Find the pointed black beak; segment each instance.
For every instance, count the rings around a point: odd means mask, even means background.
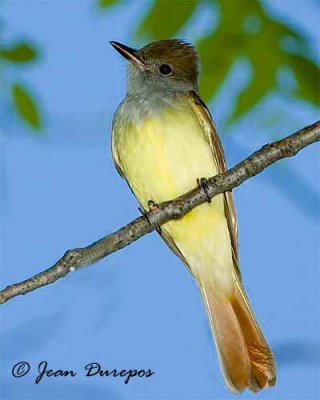
[[[110,41],[111,46],[116,50],[125,58],[132,63],[136,65],[142,69],[145,69],[145,64],[139,55],[137,50],[129,47],[118,42],[114,41]]]

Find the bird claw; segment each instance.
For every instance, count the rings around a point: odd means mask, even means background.
[[[204,177],[200,177],[202,178],[197,178],[197,184],[200,189],[204,192],[207,198],[207,202],[210,203],[211,203],[211,199],[209,195],[209,192],[208,179]]]
[[[156,203],[152,200],[148,200],[147,204],[149,209],[149,211],[151,211],[158,210],[159,208],[157,204],[154,204]]]
[[[160,225],[152,223],[151,222],[147,216],[148,212],[147,212],[143,209],[140,207],[138,208],[141,213],[147,220],[150,226],[155,229],[159,232],[161,233],[161,229]],[[152,200],[148,200],[147,204],[148,206],[149,212],[152,211],[159,210],[159,208],[157,204]]]

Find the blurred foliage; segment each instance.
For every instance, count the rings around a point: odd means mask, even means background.
[[[298,30],[276,20],[267,13],[259,0],[242,1],[236,0],[185,0],[175,1],[155,0],[143,20],[137,28],[137,36],[151,41],[173,37],[179,37],[179,33],[200,6],[217,7],[219,13],[218,26],[200,38],[196,44],[199,51],[202,65],[202,71],[200,83],[200,93],[206,101],[211,100],[227,77],[232,67],[238,59],[245,59],[251,67],[251,80],[238,96],[233,112],[230,117],[231,121],[243,115],[251,109],[266,95],[271,91],[277,88],[277,84],[279,72],[285,67],[292,73],[297,83],[292,94],[298,98],[309,101],[315,105],[319,104],[319,69],[311,57],[308,39]],[[106,1],[100,0],[100,8],[106,8],[118,0]]]
[[[16,63],[23,63],[35,60],[37,57],[37,53],[35,49],[29,44],[26,42],[22,42],[7,46],[1,46],[0,51],[0,57],[5,60],[8,61]]]
[[[137,30],[138,35],[142,36],[146,34],[155,40],[160,39],[174,37],[175,35],[192,15],[198,4],[198,0],[189,0],[187,1],[174,1],[170,2],[162,1],[155,1],[152,8],[147,16],[141,23]]]
[[[14,107],[17,111],[23,120],[29,124],[33,128],[36,130],[39,130],[41,125],[40,122],[40,118],[38,110],[34,100],[28,92],[22,85],[14,83],[11,87],[11,93]]]
[[[14,82],[10,82],[9,87],[13,108],[17,115],[31,128],[35,131],[39,131],[41,127],[40,113],[34,98],[25,87]],[[9,44],[1,43],[0,50],[0,55],[1,65],[12,67],[18,67],[37,60],[39,56],[38,51],[29,42],[23,41]]]
[[[312,59],[308,39],[299,31],[281,22],[277,21],[267,13],[259,0],[242,1],[236,0],[152,0],[145,3],[149,8],[145,16],[136,28],[136,34],[138,38],[149,41],[179,36],[181,31],[196,13],[200,6],[212,11],[217,9],[219,14],[218,24],[199,38],[196,44],[200,54],[202,69],[200,84],[200,91],[205,101],[209,101],[218,91],[234,65],[239,59],[246,60],[251,68],[251,79],[238,96],[229,121],[233,121],[253,108],[268,93],[277,88],[279,72],[284,68],[290,71],[295,78],[296,84],[290,94],[316,105],[319,103],[319,71],[317,65]],[[10,89],[15,110],[18,116],[32,128],[38,131],[41,127],[41,121],[39,109],[33,97],[25,87],[12,83]],[[8,64],[12,67],[19,67],[37,60],[39,56],[38,52],[32,44],[26,41],[21,41],[8,44],[0,43],[0,60],[2,64]],[[96,0],[101,11],[124,0]]]
[[[104,8],[116,3],[117,3],[118,0],[99,0],[99,4],[98,2],[99,7],[103,9]]]

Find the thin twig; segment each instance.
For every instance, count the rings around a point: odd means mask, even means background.
[[[266,145],[228,171],[213,177],[209,179],[206,191],[198,187],[174,200],[162,203],[151,211],[131,222],[114,233],[110,234],[86,247],[70,250],[50,268],[24,281],[9,286],[0,292],[0,305],[16,296],[25,294],[41,287],[52,283],[81,267],[87,266],[128,245],[148,233],[152,232],[155,228],[173,219],[179,219],[195,207],[207,201],[209,196],[211,198],[226,191],[230,191],[241,184],[246,180],[258,174],[275,162],[283,158],[292,156],[305,147],[320,140],[320,120],[279,141]]]

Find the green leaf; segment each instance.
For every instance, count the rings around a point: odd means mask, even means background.
[[[248,12],[252,13],[250,8],[243,7],[242,2],[235,2],[219,1],[220,10],[220,19],[218,29],[211,33],[199,42],[197,47],[199,51],[202,67],[202,72],[199,86],[201,94],[205,101],[209,101],[215,94],[227,76],[231,68],[236,60],[245,49],[246,39],[240,28],[244,22]],[[254,2],[249,2],[250,7],[254,6]]]
[[[275,87],[278,71],[283,62],[281,55],[273,50],[275,46],[275,37],[272,41],[272,34],[269,33],[268,27],[264,27],[259,34],[248,43],[246,54],[252,66],[252,76],[249,85],[242,91],[237,100],[235,108],[230,118],[230,121],[234,120],[252,109],[256,104],[260,102],[267,93]]]
[[[170,1],[156,0],[151,8],[151,9],[138,29],[137,34],[143,36],[145,35],[152,40],[164,39],[173,37],[183,26],[191,16],[198,3],[197,0],[190,0]]]
[[[319,69],[316,63],[300,55],[294,54],[288,54],[287,56],[289,63],[289,67],[293,70],[295,77],[297,81],[297,90],[295,91],[295,95],[301,98],[306,99],[316,105],[319,105],[319,89],[320,85],[319,74]]]
[[[237,100],[235,108],[229,120],[230,121],[234,120],[238,118],[242,115],[251,110],[265,95],[274,85],[276,80],[276,75],[274,70],[267,73],[261,74],[257,68],[253,73],[253,75],[250,84],[242,91]]]
[[[4,46],[0,48],[0,58],[15,63],[23,63],[35,60],[38,56],[36,49],[32,47],[29,43],[25,43],[21,42],[15,44],[11,46],[7,46],[7,47]]]
[[[252,30],[244,30],[244,45],[241,53],[246,56],[252,67],[252,76],[250,84],[245,88],[239,96],[232,114],[229,119],[230,123],[249,111],[263,99],[270,91],[276,87],[278,70],[284,65],[286,58],[286,54],[281,48],[280,43],[284,36],[291,32],[288,28],[269,18],[264,12],[262,8],[255,3],[256,8],[254,14],[250,12],[246,18],[245,22],[251,21],[254,22],[260,21],[260,29]]]
[[[120,0],[99,0],[98,5],[98,6],[100,9],[104,9],[117,3]]]
[[[21,118],[31,127],[36,130],[39,130],[41,127],[39,112],[36,103],[32,97],[24,87],[19,84],[13,84],[11,88],[11,93],[14,107]]]
[[[205,101],[209,101],[217,91],[227,76],[238,54],[237,50],[232,45],[223,47],[225,48],[219,52],[219,56],[216,56],[214,49],[219,48],[222,41],[222,35],[218,34],[213,38],[210,37],[200,42],[198,47],[202,66],[201,72],[201,77],[199,85],[199,90],[201,95]]]

